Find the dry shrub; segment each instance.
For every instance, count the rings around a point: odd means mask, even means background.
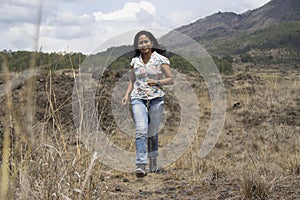
[[[269,199],[269,196],[271,188],[272,185],[267,181],[265,177],[254,174],[250,174],[248,175],[244,175],[241,182],[241,190],[243,198],[248,200],[255,199]]]
[[[297,158],[291,159],[290,160],[288,164],[288,170],[292,176],[293,175],[299,176],[300,174],[300,162],[299,158],[295,157]]]

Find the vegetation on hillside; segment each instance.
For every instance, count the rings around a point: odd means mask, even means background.
[[[0,64],[3,63],[4,59],[7,60],[10,71],[18,72],[29,68],[30,62],[32,62],[32,58],[35,58],[35,62],[38,67],[50,69],[55,70],[62,69],[66,69],[73,68],[78,69],[80,64],[84,63],[85,66],[94,67],[104,67],[107,63],[110,70],[128,69],[131,59],[133,55],[132,51],[128,51],[128,46],[121,46],[107,49],[106,51],[89,56],[91,59],[84,60],[87,56],[81,53],[64,54],[56,53],[28,52],[30,51],[16,51],[16,52],[4,50],[5,51],[0,52]],[[183,71],[194,71],[195,69],[192,64],[180,56],[170,52],[167,52],[167,56],[172,64],[172,68]],[[215,57],[214,55],[213,59],[221,73],[227,75],[233,73],[232,63],[232,59]],[[128,52],[116,58],[115,57],[123,52]],[[114,54],[110,54],[111,51]]]
[[[12,71],[16,72],[25,70],[29,68],[30,64],[30,63],[35,62],[37,67],[45,67],[53,70],[69,68],[79,68],[79,64],[84,60],[86,56],[84,54],[80,53],[70,53],[66,54],[56,53],[55,52],[51,53],[41,52],[19,51],[4,50],[0,52],[0,61],[1,67],[5,59],[7,62],[8,67],[9,65],[9,70]]]
[[[275,49],[280,49],[285,52],[287,59],[295,61],[300,58],[300,22],[286,22],[278,25],[272,26],[268,28],[257,30],[257,31],[245,34],[241,34],[231,39],[224,41],[216,42],[210,51],[217,54],[228,55],[241,55],[245,54],[244,56],[251,51],[256,50],[263,51]],[[267,55],[265,61],[273,58]],[[284,58],[285,62],[288,60]]]

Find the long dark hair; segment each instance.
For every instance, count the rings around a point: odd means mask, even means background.
[[[153,46],[151,50],[152,52],[155,51],[160,54],[164,56],[166,51],[165,48],[160,45],[159,44],[157,40],[152,33],[148,31],[143,30],[141,31],[140,31],[136,34],[134,39],[134,43],[133,48],[134,46],[134,52],[135,52],[133,57],[141,56],[140,55],[140,51],[138,47],[138,40],[141,35],[146,35],[150,40],[153,44]]]

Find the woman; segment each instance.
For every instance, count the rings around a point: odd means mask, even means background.
[[[134,44],[135,54],[130,63],[131,69],[131,76],[126,93],[122,100],[123,106],[127,103],[130,95],[132,110],[136,127],[136,159],[135,163],[137,167],[135,172],[138,177],[142,177],[146,175],[147,154],[148,152],[149,164],[149,172],[157,172],[158,168],[156,158],[158,155],[158,133],[160,121],[163,113],[164,105],[164,93],[162,89],[163,85],[171,84],[173,80],[169,61],[166,57],[162,55],[165,52],[160,47],[156,39],[153,34],[147,31],[140,31],[135,35]]]

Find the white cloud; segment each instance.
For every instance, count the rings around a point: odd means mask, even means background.
[[[178,24],[184,24],[190,22],[195,17],[193,13],[189,11],[173,11],[166,17],[168,24],[171,27],[178,26]]]
[[[3,1],[12,5],[20,6],[25,7],[23,6],[28,7],[34,7],[40,4],[41,2],[42,1],[32,0],[5,0]]]
[[[84,38],[90,36],[91,36],[90,28],[89,26],[85,27],[79,26],[41,26],[41,37],[56,38],[60,39],[69,40],[76,38]]]
[[[139,4],[140,8],[145,10],[146,11],[151,15],[154,16],[156,13],[156,9],[154,5],[150,3],[145,1],[141,1]]]
[[[0,18],[1,24],[11,24],[28,22],[31,23],[35,23],[37,20],[37,12],[35,9],[33,10],[27,7],[24,7],[5,3],[1,5],[0,10],[0,14],[1,12]]]
[[[108,39],[118,34],[142,27],[148,26],[149,27],[158,25],[156,24],[155,19],[156,10],[153,4],[143,1],[138,3],[128,2],[121,9],[107,13],[97,12],[88,14],[78,15],[69,11],[61,12],[57,11],[46,19],[44,25],[42,25],[41,30],[40,44],[43,46],[44,50],[49,49],[54,49],[55,45],[59,49],[65,49],[69,48],[70,50],[77,51],[74,49],[80,49],[81,52],[90,53],[96,49],[99,45]],[[129,44],[133,43],[131,39],[128,43]]]
[[[62,12],[56,12],[54,16],[51,16],[46,19],[46,24],[49,25],[64,25],[68,26],[81,25],[85,25],[91,23],[95,21],[94,16],[86,14],[82,15],[76,15],[73,13],[68,11],[64,11]]]
[[[153,4],[152,4],[148,2],[142,1],[138,3],[136,3],[130,2],[126,3],[122,9],[114,11],[109,13],[95,12],[94,15],[96,19],[96,21],[104,21],[102,20],[109,21],[120,21],[137,20],[136,17],[136,16],[141,10],[147,12],[149,15],[154,16],[155,16],[156,10]]]
[[[37,43],[38,39],[36,33],[37,35],[37,29],[36,25],[27,23],[14,27],[10,28],[8,32],[8,40],[12,45],[21,49],[33,49],[34,47]]]

